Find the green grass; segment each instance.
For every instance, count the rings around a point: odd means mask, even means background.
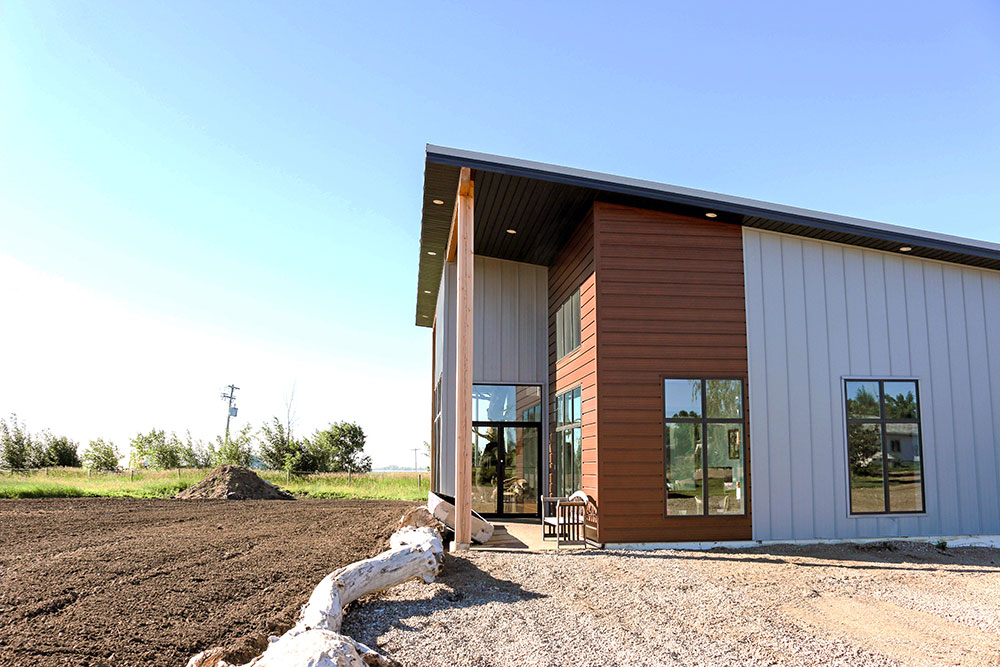
[[[103,473],[88,474],[84,469],[52,468],[13,474],[0,471],[0,499],[25,498],[109,497],[128,498],[167,498],[200,481],[209,471],[204,469],[189,469],[158,471]],[[428,476],[421,474],[422,485],[419,489],[417,473],[386,472],[351,475],[337,473],[291,476],[286,484],[286,473],[274,471],[257,471],[261,476],[300,497],[317,498],[361,498],[419,500],[426,498]]]

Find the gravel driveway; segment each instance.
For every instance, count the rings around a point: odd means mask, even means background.
[[[409,665],[759,665],[899,665],[1000,665],[1000,550],[979,548],[938,549],[928,544],[894,542],[877,545],[828,545],[725,551],[582,552],[557,554],[475,552],[447,559],[445,574],[433,585],[411,582],[359,603],[347,613],[344,632]]]

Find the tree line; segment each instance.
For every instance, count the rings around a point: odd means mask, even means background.
[[[289,426],[275,417],[255,431],[251,425],[246,425],[234,435],[227,437],[217,436],[214,441],[195,440],[188,431],[182,440],[176,433],[153,429],[147,433],[139,433],[129,441],[129,467],[163,469],[190,467],[210,467],[227,464],[260,467],[298,472],[367,472],[371,470],[371,458],[363,454],[366,438],[362,428],[353,422],[335,422],[307,437],[296,437]],[[100,438],[89,443],[79,455],[79,444],[64,436],[54,436],[47,429],[32,435],[15,414],[8,421],[0,418],[0,460],[5,467],[17,469],[52,467],[84,467],[95,470],[115,470],[120,468],[121,454],[115,445]]]

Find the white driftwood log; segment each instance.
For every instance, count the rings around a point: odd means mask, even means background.
[[[361,597],[415,578],[431,583],[440,571],[443,563],[443,548],[440,533],[431,527],[402,527],[390,537],[390,549],[372,558],[356,562],[332,572],[315,588],[296,625],[280,637],[273,637],[264,653],[248,663],[243,667],[362,667],[366,665],[388,666],[398,664],[361,643],[340,634],[344,606]],[[212,650],[197,654],[189,662],[187,667],[200,667],[207,662]],[[218,662],[219,667],[224,667],[228,663]]]
[[[455,531],[456,523],[456,510],[455,505],[433,492],[429,492],[427,506],[434,517],[439,520],[449,528]],[[480,517],[476,514],[471,515],[471,538],[475,543],[485,544],[492,538],[494,531],[494,526]]]

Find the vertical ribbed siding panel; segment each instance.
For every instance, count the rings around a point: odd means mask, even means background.
[[[748,397],[750,422],[749,438],[751,451],[750,463],[753,504],[752,537],[759,540],[758,533],[770,534],[774,532],[770,522],[772,515],[769,490],[772,486],[767,456],[758,457],[753,455],[756,450],[756,440],[759,436],[766,443],[769,439],[770,422],[763,393],[750,391]],[[744,263],[746,312],[763,312],[763,282],[761,254],[761,236],[744,234]],[[765,317],[747,318],[747,350],[759,350],[757,355],[748,355],[748,376],[750,382],[764,382],[766,377],[766,351],[767,329]],[[765,526],[759,527],[760,522],[765,522]]]
[[[545,353],[548,314],[546,292],[538,289],[538,283],[547,284],[547,267],[476,255],[474,259],[474,311],[476,315],[474,334],[474,383],[546,384],[548,370],[546,363],[539,363]]]
[[[826,312],[829,347],[828,352],[829,362],[825,384],[829,389],[830,403],[826,406],[830,414],[830,430],[814,434],[810,447],[822,454],[828,449],[833,451],[834,467],[829,471],[833,481],[835,507],[846,507],[848,502],[848,492],[842,476],[835,471],[847,469],[846,451],[842,444],[844,435],[843,428],[843,391],[839,375],[833,370],[850,367],[850,355],[846,279],[846,267],[844,247],[830,244],[822,246],[824,260],[823,285],[827,306]],[[834,512],[833,520],[836,532],[829,536],[855,537],[858,533],[856,522],[848,518],[846,513]],[[815,375],[811,380],[817,384],[824,384],[823,379]]]
[[[442,428],[440,458],[436,461],[439,489],[443,494],[454,495],[455,460],[454,455],[455,416],[454,412],[455,404],[454,388],[455,384],[455,326],[456,320],[455,263],[445,263],[438,295],[437,312],[437,330],[440,345],[436,352],[436,358],[440,361],[442,373]]]
[[[546,345],[548,309],[547,304],[547,267],[476,256],[474,262],[473,314],[474,318],[473,378],[475,383],[492,383],[541,384],[544,388],[547,381]],[[442,444],[440,460],[436,464],[440,491],[454,495],[454,465],[455,299],[455,264],[445,264],[437,305],[436,374],[442,376]]]
[[[992,433],[995,479],[1000,481],[1000,308],[987,306],[1000,303],[1000,276],[984,272],[982,276],[983,282],[983,308],[985,315],[986,358],[982,361],[989,376],[989,387],[992,400],[991,411],[993,428]],[[993,515],[1000,518],[1000,490],[994,496],[996,503]]]
[[[997,452],[1000,442],[994,439],[994,421],[998,416],[993,414],[991,393],[993,389],[988,367],[988,354],[986,336],[986,313],[984,307],[984,275],[978,272],[962,271],[967,345],[970,363],[971,412],[976,465],[976,477],[979,489],[978,498],[1000,498],[1000,481],[995,474]],[[978,506],[981,522],[990,515],[996,516],[999,510],[996,501],[992,506],[982,502]]]
[[[804,283],[805,279],[801,243],[790,242],[782,244],[781,250],[783,273],[784,318],[786,337],[788,388],[799,377],[809,378],[808,337]],[[799,501],[791,507],[792,516],[791,523],[795,530],[812,534],[814,530],[813,483],[812,458],[808,449],[798,446],[796,434],[809,429],[811,396],[799,392],[788,391],[788,429],[787,433],[792,493]],[[794,532],[784,537],[797,538],[798,534]]]
[[[907,327],[909,346],[910,369],[913,375],[922,379],[922,384],[920,388],[922,401],[929,401],[932,396],[932,388],[941,385],[937,380],[937,376],[932,368],[932,353],[930,333],[927,328],[928,308],[928,291],[926,287],[923,264],[906,260],[903,264],[904,289],[907,317]],[[925,451],[925,493],[927,497],[941,498],[939,479],[939,475],[934,472],[939,469],[935,464],[934,470],[930,470],[931,457]],[[932,534],[942,534],[943,505],[939,504],[939,511],[928,515],[924,529]],[[921,416],[921,427],[925,440],[933,434],[936,421],[933,412],[925,407]]]
[[[942,531],[960,524],[960,511],[956,489],[959,482],[955,445],[949,441],[953,435],[953,406],[951,400],[951,368],[949,363],[947,326],[944,317],[946,303],[941,264],[927,264],[922,267],[925,293],[925,324],[928,339],[928,357],[930,369],[930,379],[922,388],[921,397],[924,403],[922,410],[922,433],[924,437],[925,475],[935,477],[937,492],[936,500],[937,510],[941,517],[940,526]],[[933,316],[939,325],[930,327],[926,326]],[[928,447],[932,443],[941,443],[940,447]],[[933,463],[933,470],[929,470],[929,463]]]
[[[827,408],[835,399],[836,386],[822,380],[829,377],[830,359],[830,337],[827,325],[827,306],[824,282],[819,280],[806,281],[802,275],[805,318],[805,326],[808,363],[807,368],[808,376],[807,381],[814,394],[802,398],[807,405],[803,415],[813,430],[821,437],[832,437],[831,411]],[[836,490],[835,478],[829,472],[835,468],[834,449],[830,447],[805,458],[811,459],[811,482],[814,502],[834,497]],[[825,269],[824,248],[815,244],[804,244],[802,248],[803,270],[823,273]],[[828,512],[817,512],[812,506],[813,534],[832,534],[836,531],[835,518]]]
[[[780,240],[770,236],[760,236],[761,256],[777,256],[779,261],[761,261],[762,284],[774,286],[770,289],[762,289],[763,299],[762,310],[765,332],[762,351],[766,359],[763,378],[749,378],[751,396],[755,390],[753,384],[762,380],[767,389],[765,407],[768,413],[768,431],[759,439],[775,449],[772,455],[758,458],[760,465],[767,466],[770,485],[764,490],[755,484],[750,491],[755,495],[763,492],[769,496],[771,533],[783,538],[790,538],[792,534],[792,506],[782,495],[783,490],[791,488],[791,442],[789,410],[788,364],[783,287],[784,282]],[[757,449],[758,434],[751,431],[751,466]],[[751,430],[757,413],[750,412]]]
[[[1000,274],[744,228],[744,253],[750,380],[754,539],[920,536],[1000,533],[1000,351]],[[916,377],[920,379],[926,514],[882,517],[849,517],[843,385],[843,376]]]
[[[475,257],[476,282],[483,282],[484,311],[485,315],[482,331],[474,332],[474,338],[480,342],[483,355],[483,363],[478,373],[474,372],[475,382],[491,381],[496,382],[501,380],[501,355],[495,352],[505,352],[501,346],[501,323],[504,316],[501,297],[502,291],[500,265],[495,261],[483,261],[487,258]]]

